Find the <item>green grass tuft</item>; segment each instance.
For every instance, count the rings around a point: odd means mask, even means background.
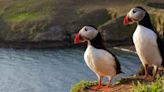
[[[133,83],[132,92],[164,92],[164,78],[161,78],[157,77],[156,81],[151,83],[141,83],[139,82],[136,84]]]
[[[73,86],[70,91],[71,92],[79,92],[81,90],[89,88],[88,87],[98,84],[96,82],[86,81],[83,80]]]

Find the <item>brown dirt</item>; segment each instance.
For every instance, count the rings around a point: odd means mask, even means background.
[[[107,86],[103,86],[101,89],[95,90],[96,86],[93,86],[83,90],[79,91],[80,92],[131,92],[133,83],[135,84],[139,81],[141,83],[150,83],[150,81],[147,81],[143,79],[143,76],[141,77],[127,78],[120,81],[121,82],[112,86],[109,87],[111,88],[107,88]]]
[[[130,92],[132,86],[129,84],[121,84],[112,86],[109,88],[107,86],[103,86],[102,88],[95,91],[96,90],[92,89],[94,87],[88,88],[90,89],[85,89],[85,91],[83,92]]]
[[[108,88],[105,86],[100,89],[96,90],[93,89],[93,87],[80,91],[81,92],[130,92],[131,91],[131,87],[133,87],[129,84],[121,84],[113,86],[109,88]]]

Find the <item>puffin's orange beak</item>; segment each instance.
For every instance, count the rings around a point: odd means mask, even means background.
[[[79,37],[80,33],[79,33],[75,36],[74,40],[74,44],[78,44],[79,42]]]
[[[74,44],[77,44],[85,42],[87,40],[82,36],[81,36],[80,32],[75,36],[74,40]]]
[[[129,18],[127,17],[129,16],[125,16],[124,19],[123,23],[125,26],[131,23],[133,21]]]

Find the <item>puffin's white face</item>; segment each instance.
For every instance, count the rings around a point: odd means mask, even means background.
[[[144,17],[146,13],[146,11],[140,8],[132,8],[125,17],[124,20],[124,25],[133,24],[134,22],[138,22],[142,20]]]
[[[98,33],[98,31],[94,28],[90,26],[84,26],[75,37],[74,40],[74,44],[85,42],[85,41],[94,39],[97,35]]]

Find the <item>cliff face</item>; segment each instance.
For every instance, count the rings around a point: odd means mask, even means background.
[[[124,16],[122,16],[115,19],[111,20],[110,20],[104,24],[99,27],[99,30],[101,30],[101,32],[104,38],[106,44],[109,45],[120,45],[124,44],[125,46],[125,44],[129,45],[127,44],[132,44],[132,35],[135,29],[136,25],[134,24],[135,25],[125,26],[123,24],[123,20]]]
[[[164,3],[164,1],[162,0],[147,0],[147,2],[154,3]]]
[[[100,1],[98,0],[75,0],[77,1],[69,0],[70,1],[64,0],[59,0],[61,1],[55,0],[26,0],[28,1],[22,0],[0,0],[0,46],[14,47],[14,46],[22,48],[31,47],[40,48],[59,47],[63,46],[64,47],[68,47],[73,45],[73,40],[75,33],[79,31],[84,25],[93,25],[97,27],[101,32],[108,46],[109,45],[129,44],[133,42],[131,42],[131,36],[134,30],[135,25],[130,26],[126,27],[122,25],[123,17],[122,15],[126,14],[127,11],[133,6],[130,0],[126,0],[123,3],[122,0],[114,1],[111,5],[111,0]],[[151,10],[153,23],[156,28],[163,38],[164,32],[164,24],[163,22],[164,18],[163,14],[163,10],[159,11],[149,9]],[[122,6],[126,6],[123,10]]]

